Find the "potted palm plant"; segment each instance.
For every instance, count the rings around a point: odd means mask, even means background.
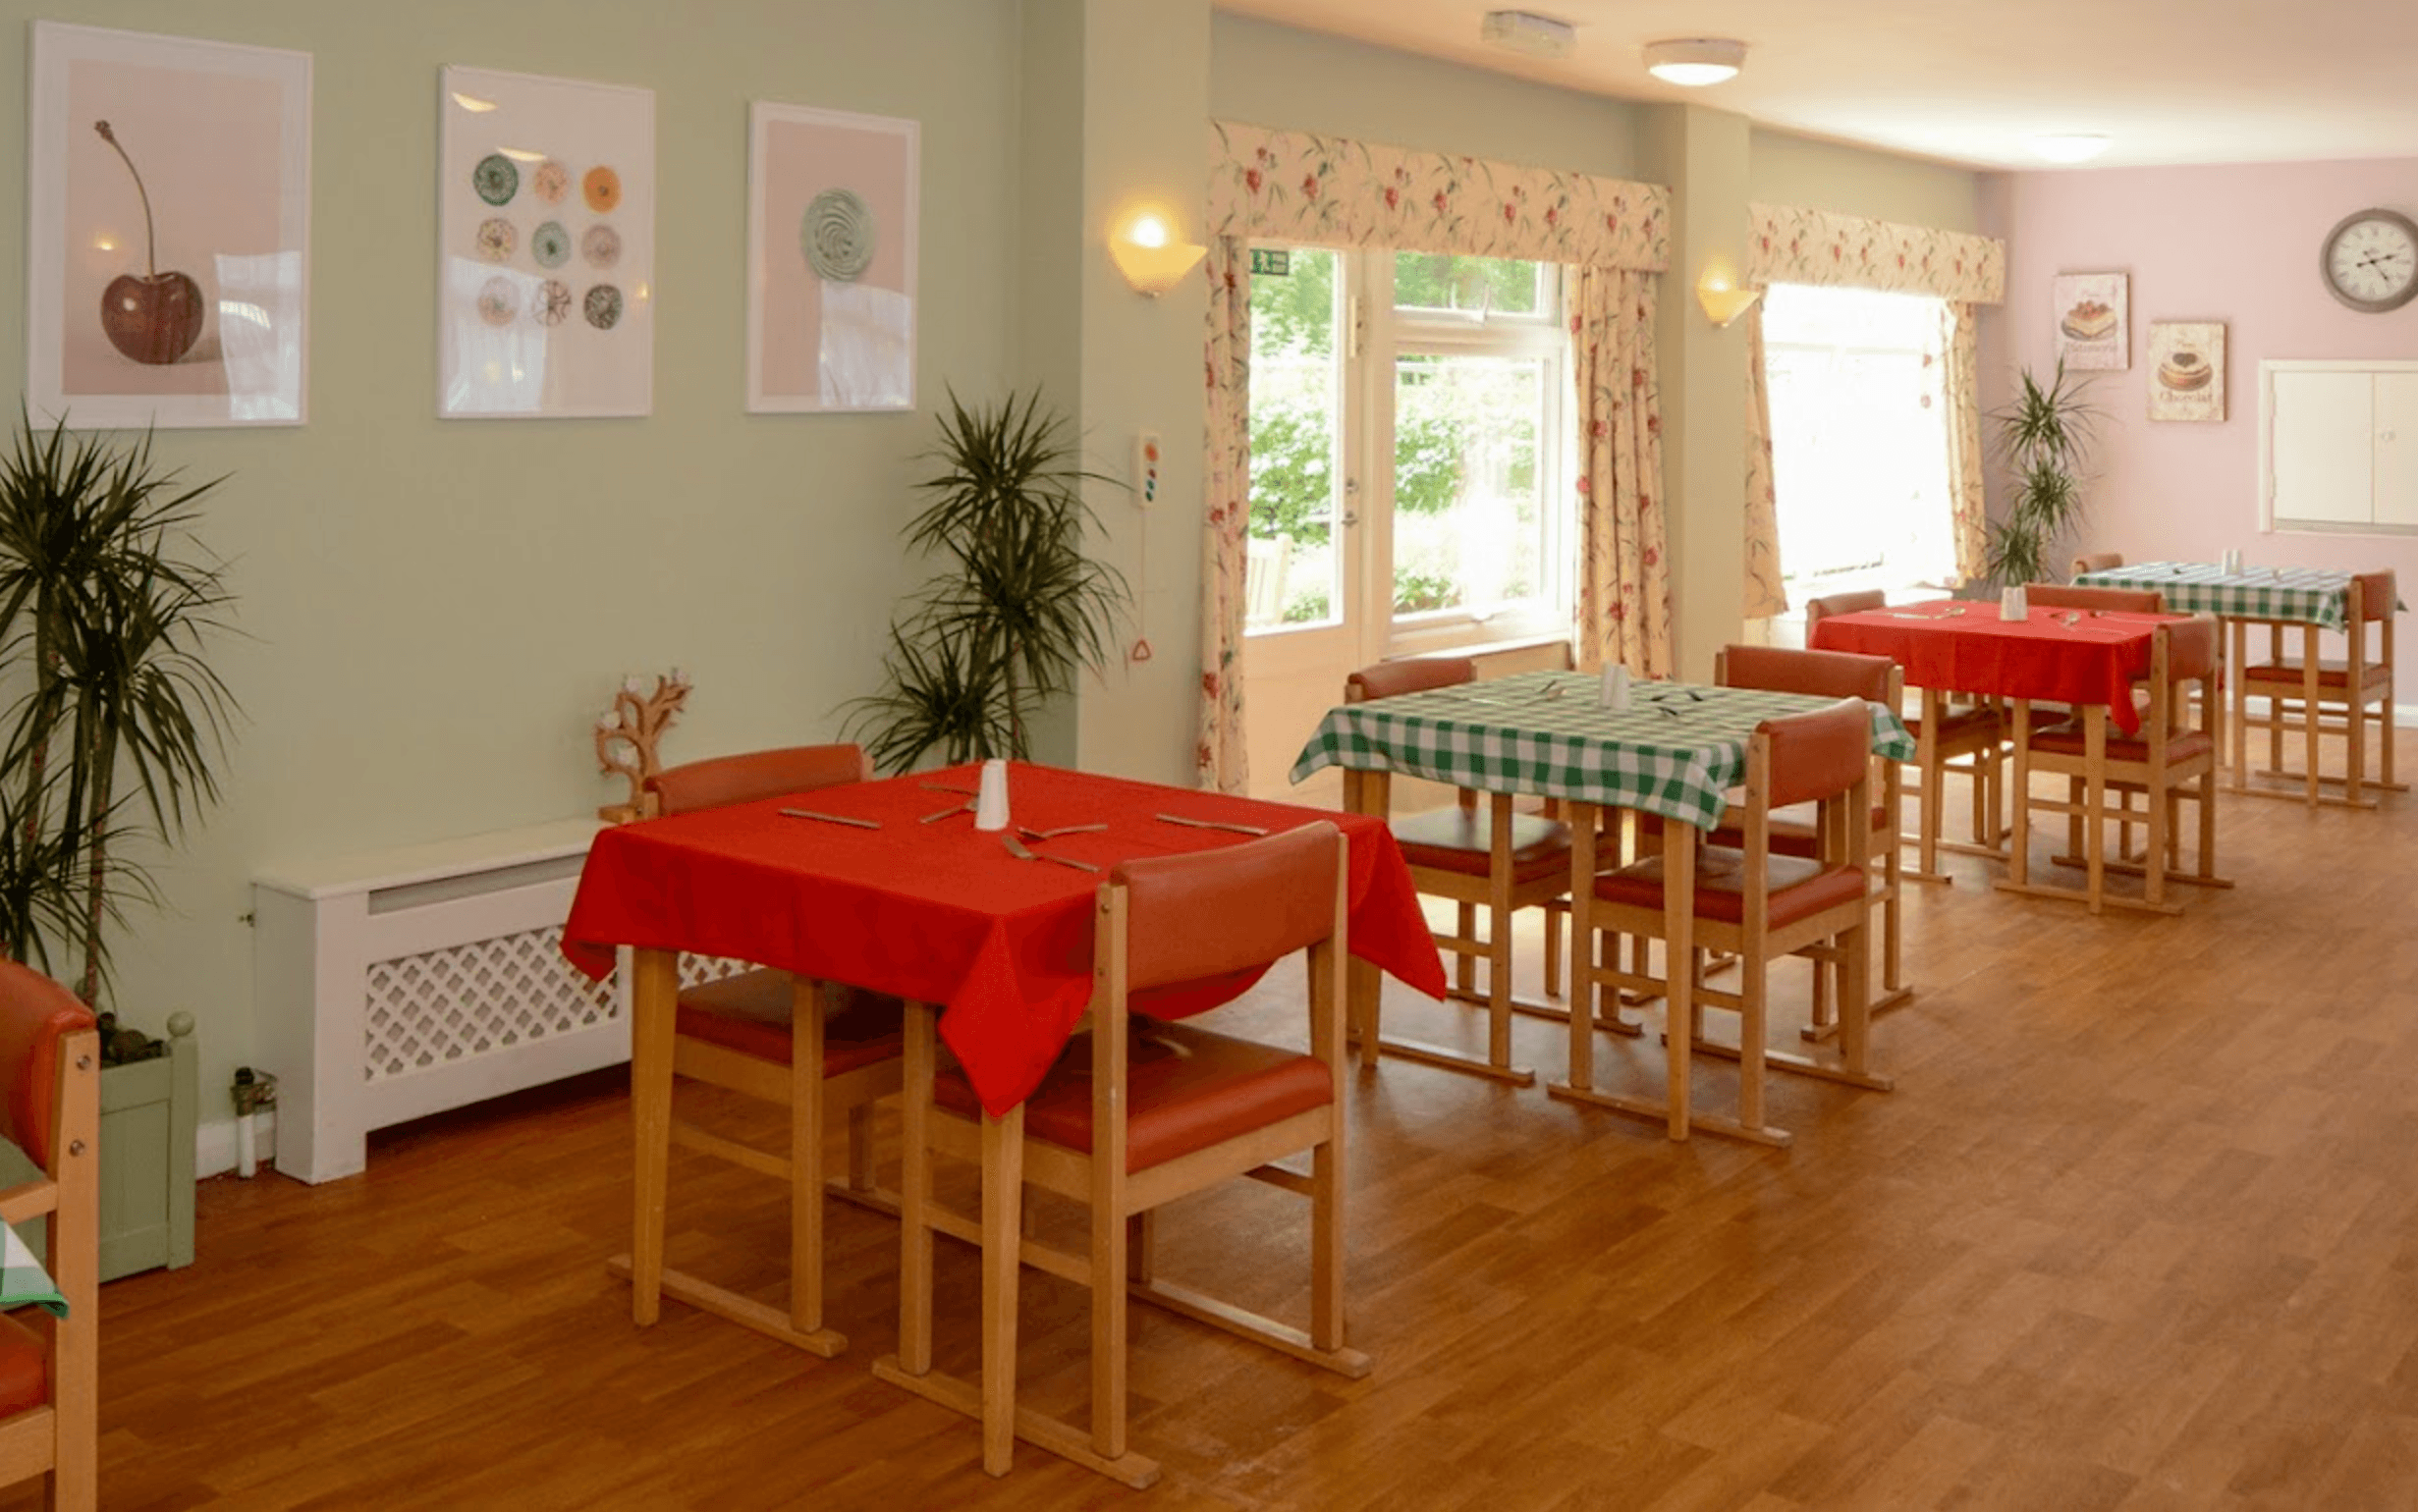
[[[2102,412],[2087,400],[2087,381],[2067,375],[2061,359],[2045,387],[2028,367],[2020,371],[2015,399],[1991,414],[1996,450],[2012,482],[2013,497],[2004,516],[1993,525],[1987,566],[1995,582],[2009,585],[2048,580],[2055,548],[2079,520],[2083,507],[2081,464]]]
[[[1123,574],[1083,553],[1084,529],[1097,520],[1080,495],[1085,481],[1115,481],[1085,468],[1067,420],[1042,405],[1038,390],[968,409],[952,392],[937,447],[925,455],[937,469],[918,486],[930,502],[906,526],[907,541],[946,566],[912,596],[891,623],[881,690],[849,703],[848,729],[884,770],[905,771],[934,756],[945,763],[1030,754],[1030,718],[1043,700],[1072,691],[1077,672],[1106,665],[1111,624],[1128,596]]]
[[[190,1033],[167,1045],[115,1024],[109,1001],[112,946],[129,905],[156,902],[157,892],[136,849],[173,842],[218,794],[215,771],[235,705],[204,654],[229,599],[219,563],[205,557],[191,533],[198,503],[223,479],[190,485],[154,461],[150,437],[70,436],[64,419],[44,433],[21,410],[21,426],[0,468],[0,670],[18,695],[0,719],[0,949],[64,981],[103,1015],[103,1276],[189,1260],[195,1104]]]

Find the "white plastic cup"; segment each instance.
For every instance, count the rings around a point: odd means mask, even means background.
[[[1619,663],[1608,662],[1602,670],[1599,692],[1599,707],[1609,710],[1626,710],[1629,705],[1630,675],[1625,666]]]
[[[981,831],[1001,831],[1007,829],[1010,819],[1007,762],[1000,758],[990,758],[983,764],[979,780],[974,822],[974,828]]]
[[[2011,622],[2021,621],[2027,618],[2028,607],[2024,588],[2018,585],[2003,588],[1999,617],[2003,621]]]
[[[2227,575],[2238,575],[2243,567],[2239,549],[2227,549],[2223,554],[2222,570]]]

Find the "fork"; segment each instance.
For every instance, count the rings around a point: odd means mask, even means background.
[[[1002,837],[1005,848],[1015,857],[1025,860],[1047,860],[1087,872],[1097,873],[1101,868],[1093,864],[1070,857],[1034,852],[1012,833],[1003,833]]]

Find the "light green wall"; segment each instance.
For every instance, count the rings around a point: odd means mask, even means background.
[[[1601,96],[1571,91],[1313,32],[1219,13],[1211,23],[1210,108],[1218,119],[1347,136],[1368,141],[1611,177],[1634,177],[1638,106]]]
[[[315,56],[309,423],[301,429],[162,432],[157,453],[197,476],[232,474],[206,510],[206,543],[232,559],[243,637],[225,642],[219,661],[247,716],[226,765],[226,802],[162,873],[168,908],[137,914],[120,962],[127,1017],[155,1031],[180,1006],[200,1018],[206,1117],[227,1117],[224,1090],[238,1061],[294,1071],[251,1034],[249,878],[264,861],[338,855],[574,815],[619,794],[595,771],[588,731],[624,673],[682,666],[696,689],[666,753],[675,760],[833,734],[837,705],[868,688],[892,599],[922,572],[902,560],[898,535],[945,383],[968,397],[993,395],[1017,371],[1011,346],[1019,184],[1017,7],[992,0],[730,0],[676,10],[433,0],[384,7],[313,0],[81,0],[77,22],[306,50]],[[448,62],[644,86],[656,90],[659,197],[654,415],[631,420],[440,422],[434,418],[434,168],[438,70]],[[751,416],[742,412],[746,108],[753,97],[918,119],[922,123],[918,416]],[[25,110],[0,111],[0,212],[23,217]],[[30,20],[61,7],[0,0],[0,79],[25,80]],[[0,373],[25,372],[23,302],[0,296]],[[0,292],[24,288],[22,225],[0,236]]]
[[[1980,232],[1980,178],[1974,172],[1759,128],[1750,131],[1748,191],[1752,202],[1831,211],[1881,220],[1964,233]]]

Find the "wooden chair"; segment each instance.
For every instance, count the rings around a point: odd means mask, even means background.
[[[2165,897],[2169,879],[2216,887],[2231,886],[2215,874],[2216,824],[2215,778],[2216,739],[2206,721],[2214,705],[2220,632],[2215,620],[2195,619],[2160,624],[2154,634],[2139,734],[2124,736],[2103,718],[2095,748],[2088,718],[2079,716],[2041,730],[2017,724],[2016,789],[2026,810],[2045,809],[2068,816],[2069,849],[2080,851],[2088,882],[2081,895],[2095,915],[2110,903],[2171,913],[2178,909]],[[2102,826],[2113,819],[2121,830],[2140,823],[2148,832],[2141,862],[2145,896],[2137,900],[2106,891],[2106,872],[2136,870],[2127,861],[2106,859]],[[2196,872],[2180,872],[2179,801],[2187,795],[2199,804]],[[2028,777],[2036,772],[2066,776],[2068,792],[2063,802],[2029,796]],[[2020,864],[2001,888],[2039,894],[2075,896],[2073,890],[2031,885]],[[2019,814],[2016,837],[2019,857],[2029,830]],[[2134,793],[2145,799],[2141,809],[2131,807]]]
[[[2066,609],[2112,613],[2164,613],[2164,597],[2161,591],[2039,582],[2023,585],[2027,605],[2036,608]]]
[[[0,959],[0,1130],[39,1170],[39,1175],[0,1192],[0,1218],[15,1226],[36,1217],[47,1218],[46,1269],[69,1308],[65,1318],[36,1317],[30,1327],[16,1314],[0,1315],[0,1485],[46,1475],[46,1506],[86,1510],[96,1505],[99,1198],[98,1175],[98,1037],[90,1011],[61,985],[22,965]]]
[[[664,1269],[663,1291],[677,1299],[827,1358],[846,1348],[845,1336],[823,1325],[823,1201],[826,1191],[886,1213],[897,1212],[895,1196],[879,1190],[874,1181],[871,1104],[900,1090],[903,1043],[902,1008],[896,1000],[842,985],[793,978],[789,972],[758,968],[683,989],[679,994],[674,1046],[674,1074],[786,1107],[791,1112],[787,1152],[772,1154],[674,1116],[671,1143],[787,1182],[791,1189],[790,1305],[786,1313],[684,1270]],[[829,744],[770,750],[690,763],[649,778],[640,802],[650,816],[669,816],[870,779],[870,763],[856,744]],[[846,1178],[825,1182],[822,1139],[828,1117],[847,1116],[849,1151]],[[611,1262],[616,1274],[629,1274],[629,1256]]]
[[[1896,711],[1902,697],[1902,671],[1888,657],[1731,644],[1716,654],[1715,680],[1718,685],[1802,693],[1834,699],[1855,697]],[[1871,905],[1881,918],[1882,994],[1871,1004],[1874,1015],[1902,1004],[1910,995],[1902,981],[1902,904],[1897,834],[1901,776],[1899,762],[1875,756]],[[1771,849],[1776,854],[1815,859],[1821,854],[1817,805],[1802,802],[1771,815]],[[1835,1027],[1835,1008],[1829,989],[1834,973],[1817,972],[1813,1022],[1807,1037],[1824,1039]],[[1743,832],[1727,825],[1710,838],[1713,844],[1743,850]]]
[[[1381,1051],[1401,1057],[1524,1085],[1534,1082],[1534,1070],[1511,1064],[1511,1025],[1515,1009],[1561,1019],[1563,1013],[1545,1004],[1518,1002],[1511,994],[1511,918],[1519,908],[1551,905],[1568,894],[1569,836],[1566,826],[1554,819],[1518,812],[1511,794],[1490,793],[1481,820],[1474,793],[1463,790],[1456,805],[1388,821],[1419,893],[1451,899],[1457,907],[1455,931],[1435,936],[1437,945],[1456,956],[1455,999],[1483,1004],[1488,1013],[1489,1051],[1483,1061],[1447,1047],[1383,1037],[1377,1024],[1355,1026],[1364,1056]],[[1473,682],[1475,662],[1456,658],[1407,658],[1361,669],[1347,677],[1345,701],[1354,703]],[[1545,937],[1548,986],[1559,984],[1561,931],[1550,917]],[[1363,782],[1380,795],[1391,789],[1384,774],[1373,774]],[[1485,992],[1475,990],[1477,963],[1485,962]],[[1480,909],[1487,923],[1483,938],[1475,930]]]
[[[2077,556],[2073,562],[2069,576],[2078,577],[2086,573],[2109,570],[2121,567],[2124,559],[2120,553],[2096,553]]]
[[[1346,843],[1334,824],[1319,822],[1229,847],[1120,863],[1098,891],[1091,1026],[1076,1036],[1021,1107],[1020,1182],[1087,1207],[1088,1245],[1078,1253],[1017,1237],[1021,1226],[985,1196],[985,1223],[928,1205],[929,1170],[918,1165],[904,1178],[906,1242],[928,1253],[930,1229],[982,1242],[986,1292],[1001,1304],[984,1345],[985,1469],[1005,1475],[1017,1435],[1133,1486],[1150,1485],[1159,1467],[1127,1446],[1127,1302],[1130,1295],[1351,1378],[1367,1375],[1369,1358],[1344,1344],[1344,1150]],[[1232,1306],[1157,1275],[1149,1215],[1167,1202],[1236,1177],[1253,1178],[1310,1199],[1310,1285],[1306,1330]],[[1014,1406],[1015,1313],[1019,1261],[1090,1288],[1090,1419],[1087,1431]],[[1154,991],[1202,984],[1256,970],[1297,952],[1307,952],[1307,1053],[1247,1041],[1134,1011]],[[984,1118],[971,1086],[955,1070],[933,1072],[933,1013],[921,1004],[911,1009],[906,1116],[908,1161],[927,1162],[932,1151],[974,1160],[1002,1125]],[[972,1391],[930,1371],[932,1269],[908,1258],[898,1365],[877,1375],[965,1411]],[[1269,1162],[1307,1150],[1307,1175]]]
[[[2003,708],[1994,702],[1955,703],[1955,689],[1923,689],[1922,714],[1905,721],[1918,745],[1919,785],[1901,784],[1900,796],[1913,795],[1920,803],[1916,834],[1899,839],[1917,844],[1916,878],[1939,883],[1949,881],[1936,862],[1939,849],[1997,857],[2005,830],[2001,818],[2007,728]],[[1944,840],[1945,777],[1951,772],[1967,778],[1971,790],[1971,839],[1961,843]],[[1829,595],[1807,600],[1804,620],[1808,632],[1827,615],[1864,612],[1886,607],[1886,595],[1878,589]]]
[[[1786,1146],[1791,1135],[1764,1121],[1767,974],[1774,958],[1794,952],[1837,964],[1841,974],[1840,1042],[1844,1063],[1834,1075],[1860,1085],[1887,1087],[1866,1068],[1869,958],[1865,935],[1870,906],[1867,865],[1871,827],[1870,714],[1862,698],[1846,698],[1825,709],[1760,723],[1750,745],[1744,802],[1739,813],[1742,849],[1706,845],[1697,857],[1693,900],[1694,960],[1667,964],[1669,969],[1691,971],[1697,1003],[1734,1008],[1740,1016],[1737,1118],[1695,1116],[1695,1126],[1762,1143]],[[1663,859],[1656,856],[1597,876],[1593,921],[1604,936],[1666,937]],[[1618,966],[1617,940],[1600,940],[1572,952],[1573,971],[1592,983],[1660,994],[1663,983]],[[1782,856],[1772,847],[1774,812],[1807,801],[1818,805],[1819,857]],[[1717,992],[1702,983],[1701,956],[1707,948],[1731,950],[1740,957],[1741,979],[1737,993]],[[1699,1049],[1712,1050],[1693,1024],[1666,1024],[1666,1034],[1687,1034]]]
[[[2306,797],[2313,806],[2319,801],[2320,783],[2336,781],[2316,773],[2320,734],[2345,735],[2345,802],[2366,803],[2361,789],[2367,785],[2367,727],[2372,718],[2380,734],[2379,778],[2372,784],[2390,790],[2406,790],[2394,774],[2393,702],[2395,673],[2394,619],[2398,605],[2395,573],[2388,569],[2355,575],[2351,583],[2346,657],[2319,659],[2313,674],[2304,657],[2284,651],[2285,626],[2270,623],[2266,659],[2246,662],[2240,673],[2244,693],[2265,695],[2269,703],[2264,717],[2244,716],[2243,726],[2268,729],[2270,741],[2268,776],[2282,776],[2282,743],[2287,728],[2307,730]],[[2370,644],[2370,626],[2379,626],[2375,645]]]

